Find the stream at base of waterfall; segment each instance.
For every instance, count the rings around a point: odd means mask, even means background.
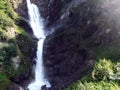
[[[47,79],[45,77],[44,73],[43,58],[42,54],[43,52],[43,44],[46,37],[46,35],[44,33],[44,26],[42,17],[40,15],[38,7],[29,0],[27,0],[27,5],[29,17],[30,20],[29,21],[31,27],[35,36],[39,39],[37,49],[37,56],[35,60],[36,60],[35,75],[35,80],[28,86],[29,90],[41,90],[41,87],[45,85],[46,85],[47,88],[50,88],[51,86],[51,85]]]

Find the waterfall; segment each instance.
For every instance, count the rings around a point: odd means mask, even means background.
[[[28,86],[29,90],[41,90],[41,86],[46,85],[47,88],[51,87],[51,86],[47,79],[45,79],[43,63],[42,55],[43,51],[43,45],[46,35],[44,33],[44,29],[43,29],[44,27],[43,20],[40,15],[39,12],[39,11],[38,7],[34,4],[30,2],[32,1],[28,0],[27,1],[27,5],[29,17],[30,18],[29,22],[33,31],[34,35],[39,39],[38,43],[37,52],[36,64],[35,73],[35,81],[33,82]]]

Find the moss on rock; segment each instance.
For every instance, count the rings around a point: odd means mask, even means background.
[[[8,90],[10,84],[10,80],[11,81],[15,82],[20,83],[25,80],[29,76],[30,72],[29,71],[31,67],[32,59],[34,58],[35,54],[34,54],[36,50],[35,47],[36,46],[30,36],[25,31],[25,30],[18,25],[17,26],[16,19],[19,23],[20,21],[19,16],[14,12],[12,7],[8,0],[0,0],[0,90]],[[6,77],[7,76],[9,77]]]

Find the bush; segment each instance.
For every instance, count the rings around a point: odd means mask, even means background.
[[[109,81],[111,82],[106,82],[102,81],[98,82],[84,82],[78,81],[78,82],[72,85],[65,90],[120,90],[120,89],[117,83],[115,82]]]
[[[9,71],[10,67],[11,69],[12,63],[11,58],[17,56],[17,52],[18,54],[16,47],[14,46],[4,45],[6,46],[0,47],[0,62],[2,65],[3,66],[4,66],[3,70],[5,71]]]
[[[101,80],[106,80],[111,76],[109,75],[113,74],[113,65],[111,61],[109,60],[104,59],[100,59],[95,65],[94,70],[93,69],[92,75],[93,79],[98,80],[98,81]]]
[[[115,80],[120,80],[120,62],[117,62],[114,66],[114,72],[111,76],[110,74],[110,79]]]
[[[114,73],[119,73],[120,71],[120,62],[116,62],[118,63],[114,65]]]

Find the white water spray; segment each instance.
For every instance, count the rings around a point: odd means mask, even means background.
[[[41,90],[41,86],[46,85],[47,88],[51,87],[50,83],[46,80],[48,79],[45,79],[44,74],[43,61],[42,57],[43,49],[43,44],[46,36],[45,36],[43,28],[44,28],[44,25],[41,17],[39,13],[38,7],[34,4],[29,1],[31,0],[27,0],[27,4],[28,12],[30,19],[30,21],[29,22],[33,31],[35,36],[39,39],[38,43],[37,52],[36,64],[35,73],[35,81],[28,86],[29,90]]]

